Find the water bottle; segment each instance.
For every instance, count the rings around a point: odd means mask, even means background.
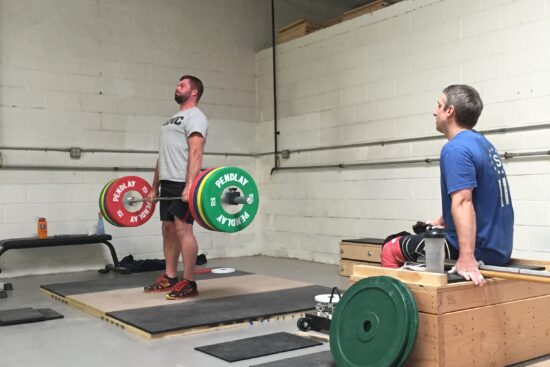
[[[97,233],[98,235],[102,235],[105,234],[104,222],[103,221],[101,212],[98,212],[98,218],[97,229]]]
[[[441,229],[433,228],[425,232],[425,242],[426,270],[429,272],[444,273],[445,245],[445,233]]]
[[[37,238],[40,239],[44,239],[48,237],[47,221],[46,218],[42,217],[38,217],[40,218],[37,218]]]

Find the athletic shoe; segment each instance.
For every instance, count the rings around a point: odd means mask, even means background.
[[[170,278],[164,272],[156,279],[154,283],[144,287],[144,292],[147,293],[162,292],[166,292],[171,291],[178,282],[178,277]]]
[[[194,296],[198,295],[197,285],[195,281],[191,281],[183,279],[174,286],[172,291],[166,295],[166,299],[171,300],[176,300]]]

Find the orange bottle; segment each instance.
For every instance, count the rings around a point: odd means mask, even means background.
[[[42,217],[39,217],[37,220],[37,235],[38,239],[44,239],[48,237],[47,223],[46,218]]]

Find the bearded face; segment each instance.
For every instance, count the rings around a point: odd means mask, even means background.
[[[176,103],[180,104],[184,103],[188,100],[190,96],[190,92],[184,93],[180,93],[177,91],[176,90],[174,97]]]

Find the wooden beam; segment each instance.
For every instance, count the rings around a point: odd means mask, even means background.
[[[447,285],[447,275],[443,274],[427,272],[420,272],[401,269],[397,269],[377,267],[366,265],[354,265],[353,271],[352,280],[357,281],[358,278],[363,278],[377,276],[389,276],[410,284],[417,284],[436,287],[441,287]]]

